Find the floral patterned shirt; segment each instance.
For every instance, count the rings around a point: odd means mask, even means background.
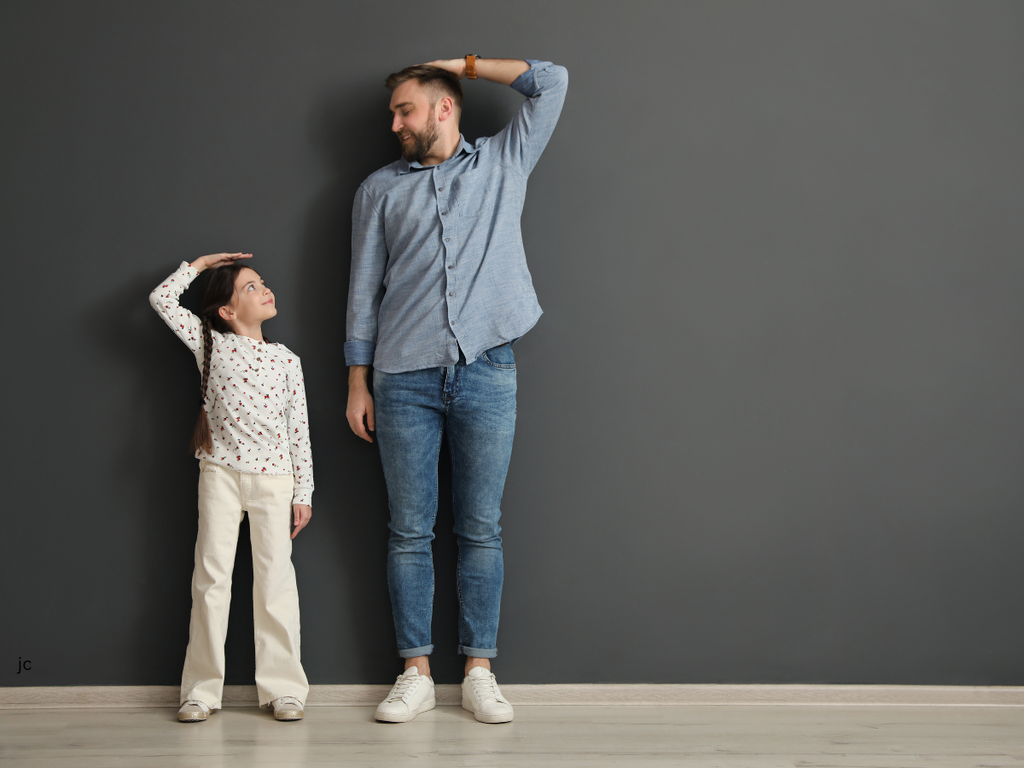
[[[244,473],[274,475],[292,474],[294,480],[293,503],[310,505],[313,488],[312,461],[304,383],[299,358],[283,345],[212,330],[212,348],[206,405],[213,438],[213,453],[197,452],[197,457]],[[194,354],[201,373],[203,364],[202,324],[200,318],[179,305],[179,297],[200,273],[186,261],[152,292],[149,302],[167,324]]]

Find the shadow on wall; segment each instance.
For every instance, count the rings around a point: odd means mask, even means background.
[[[394,643],[386,581],[387,502],[376,448],[354,437],[346,423],[347,373],[343,353],[350,258],[350,213],[354,193],[362,179],[361,171],[372,158],[386,156],[384,142],[368,142],[367,95],[345,91],[325,95],[310,117],[309,137],[330,178],[310,207],[299,251],[297,292],[302,299],[299,328],[312,427],[316,484],[314,510],[320,567],[306,560],[296,559],[304,612],[317,605],[319,631],[313,632],[313,621],[304,620],[303,657],[310,683],[385,683],[393,674]],[[326,583],[322,575],[330,573],[334,583]]]
[[[122,411],[134,417],[118,426],[127,435],[112,458],[115,465],[134,468],[132,476],[125,479],[143,500],[140,508],[118,512],[144,517],[143,539],[123,542],[122,546],[141,547],[145,554],[142,580],[132,591],[145,596],[142,609],[134,614],[134,622],[120,630],[131,635],[131,641],[120,644],[121,652],[132,657],[122,659],[122,668],[136,671],[142,678],[131,683],[175,684],[180,678],[187,640],[191,600],[190,588],[197,523],[196,502],[196,460],[189,455],[188,444],[198,407],[198,375],[192,355],[155,314],[147,302],[148,293],[172,270],[173,262],[170,266],[121,286],[114,294],[105,297],[88,319],[95,339],[133,368],[132,387]]]

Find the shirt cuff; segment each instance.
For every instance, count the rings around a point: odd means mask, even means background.
[[[375,343],[366,341],[347,341],[344,345],[344,353],[347,366],[360,365],[372,365],[374,359]]]
[[[304,487],[298,487],[294,489],[293,499],[292,504],[299,504],[311,506],[312,489]]]
[[[534,80],[534,69],[541,62],[533,58],[525,58],[522,60],[529,64],[529,69],[512,81],[512,87],[525,96],[533,96],[537,91],[537,84]]]
[[[511,83],[511,87],[524,96],[529,97],[535,95],[539,89],[536,83],[535,76],[535,71],[539,65],[548,64],[548,62],[537,60],[525,59],[526,63],[530,65],[530,69],[520,75],[516,80]]]

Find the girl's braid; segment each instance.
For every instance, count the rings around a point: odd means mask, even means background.
[[[213,449],[211,428],[205,407],[209,379],[212,350],[212,337],[210,320],[208,315],[204,314],[202,322],[203,350],[203,361],[201,381],[201,392],[199,412],[193,435],[191,447],[194,452],[201,451],[211,455]]]
[[[205,404],[209,379],[212,344],[212,337],[210,321],[208,316],[204,316],[202,323],[203,347],[204,354],[202,371],[201,388],[201,403]]]

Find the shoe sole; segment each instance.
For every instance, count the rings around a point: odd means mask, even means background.
[[[209,714],[204,714],[200,715],[196,715],[178,716],[178,721],[184,723],[205,722],[208,718]]]
[[[472,713],[478,722],[490,724],[496,724],[512,722],[514,718],[514,712],[509,714],[494,714],[490,715],[478,712],[463,702],[462,708],[467,711]]]
[[[293,712],[281,713],[274,713],[275,719],[279,721],[295,721],[302,720],[304,716],[304,712],[299,712],[291,711]]]
[[[431,698],[414,711],[406,714],[396,714],[382,713],[378,711],[375,714],[375,720],[382,722],[393,722],[398,723],[409,722],[419,715],[434,708],[436,704],[436,698]]]

